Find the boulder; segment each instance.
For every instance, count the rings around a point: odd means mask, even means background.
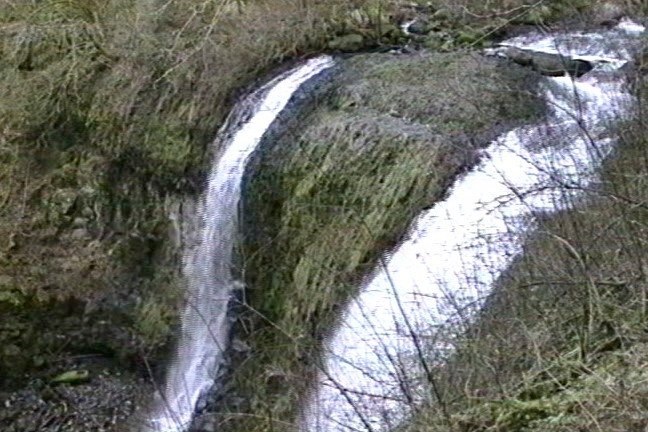
[[[434,29],[438,27],[438,23],[431,23],[426,19],[422,18],[418,18],[408,26],[407,30],[411,33],[417,35],[425,35],[429,33]]]
[[[577,77],[581,76],[593,69],[593,65],[589,62],[583,60],[573,59],[560,55],[550,54],[542,54],[535,55],[534,54],[532,68],[543,75],[550,76],[561,76],[568,74]]]
[[[518,64],[525,66],[532,66],[533,62],[533,53],[529,51],[513,47],[506,47],[502,52],[506,57]]]
[[[511,60],[520,65],[530,67],[542,75],[551,76],[561,76],[568,74],[577,77],[581,76],[593,69],[593,65],[589,62],[582,60],[569,58],[569,57],[557,54],[534,52],[512,47],[508,47],[502,52]]]
[[[594,10],[594,22],[599,25],[610,26],[616,25],[620,19],[625,15],[625,10],[621,5],[610,2],[604,2],[604,3],[597,5]]]

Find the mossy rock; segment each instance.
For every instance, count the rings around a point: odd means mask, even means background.
[[[340,36],[335,38],[328,42],[328,48],[332,50],[344,52],[353,52],[358,51],[365,46],[365,39],[362,35],[358,34],[347,34],[349,35]]]
[[[530,51],[513,47],[506,47],[503,51],[506,56],[516,63],[521,65],[530,67],[534,70],[543,75],[552,76],[562,76],[566,74],[579,77],[593,69],[593,64],[584,60],[576,59],[572,59],[566,56],[555,54]]]
[[[456,43],[459,45],[475,47],[481,46],[480,44],[484,39],[484,34],[480,30],[469,27],[467,27],[458,31],[455,37]]]

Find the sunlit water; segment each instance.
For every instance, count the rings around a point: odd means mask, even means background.
[[[593,33],[533,34],[512,39],[501,45],[566,55],[595,62],[597,68],[580,78],[562,77],[543,79],[541,86],[549,111],[547,120],[539,124],[518,128],[498,138],[483,153],[481,162],[457,181],[444,200],[419,216],[412,225],[407,239],[388,255],[344,311],[339,327],[325,345],[324,364],[315,388],[302,413],[301,428],[305,432],[387,431],[400,424],[416,405],[426,400],[431,390],[426,385],[426,364],[441,361],[447,345],[437,339],[439,325],[466,323],[479,310],[495,281],[521,252],[525,237],[534,225],[534,216],[567,208],[591,185],[602,160],[612,149],[614,141],[609,135],[609,121],[623,115],[631,108],[632,98],[625,88],[624,75],[616,71],[630,59],[643,27],[626,20],[614,29]],[[494,49],[490,54],[502,54],[505,50]]]
[[[236,283],[232,274],[232,253],[238,227],[237,214],[241,191],[241,184],[247,160],[259,143],[265,133],[286,106],[292,96],[302,84],[333,64],[331,57],[320,57],[312,60],[282,75],[253,93],[239,103],[216,139],[221,152],[216,156],[198,211],[199,229],[197,244],[185,250],[184,270],[187,286],[187,304],[182,319],[182,328],[177,351],[168,371],[166,384],[157,399],[155,408],[150,414],[144,430],[160,432],[181,432],[188,428],[199,400],[213,385],[223,363],[223,353],[229,343],[230,327],[228,316],[228,306]]]

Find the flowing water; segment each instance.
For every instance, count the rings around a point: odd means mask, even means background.
[[[209,176],[206,190],[199,205],[197,244],[185,250],[184,269],[187,285],[187,303],[182,319],[182,329],[177,352],[170,366],[165,386],[157,399],[154,410],[150,413],[145,430],[159,432],[181,432],[188,428],[200,399],[213,385],[223,362],[223,351],[229,342],[230,328],[228,317],[228,306],[236,283],[232,274],[232,254],[238,228],[237,214],[246,162],[261,140],[264,134],[286,106],[295,92],[305,82],[333,64],[331,57],[320,57],[312,60],[280,76],[247,97],[239,103],[216,139],[220,149]]]
[[[569,76],[543,79],[540,87],[549,109],[547,119],[543,123],[518,128],[500,137],[483,151],[481,162],[456,182],[445,199],[418,217],[411,228],[408,238],[387,256],[364,285],[359,295],[348,304],[337,329],[325,345],[324,363],[315,389],[303,409],[301,428],[305,432],[387,431],[399,425],[416,405],[425,401],[430,389],[425,384],[430,362],[440,362],[450,346],[438,340],[440,326],[466,324],[479,309],[495,281],[521,252],[525,238],[534,226],[534,217],[567,208],[590,187],[602,160],[613,149],[614,139],[610,137],[610,120],[624,115],[631,107],[633,98],[626,90],[624,76],[619,70],[631,57],[644,27],[623,20],[615,29],[591,33],[531,34],[506,41],[501,46],[556,53],[593,62],[596,66],[593,71],[577,79]],[[490,54],[505,55],[505,48],[491,50]],[[437,358],[430,358],[429,352],[436,352]]]

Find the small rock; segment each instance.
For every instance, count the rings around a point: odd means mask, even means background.
[[[71,236],[72,239],[79,240],[89,237],[89,233],[87,229],[83,228],[77,228],[72,231]]]
[[[72,225],[73,227],[78,228],[87,226],[88,222],[89,221],[85,218],[81,217],[77,217],[73,220]]]
[[[83,383],[89,381],[90,377],[89,371],[85,370],[71,370],[58,375],[51,380],[51,383],[56,384],[76,384]]]

